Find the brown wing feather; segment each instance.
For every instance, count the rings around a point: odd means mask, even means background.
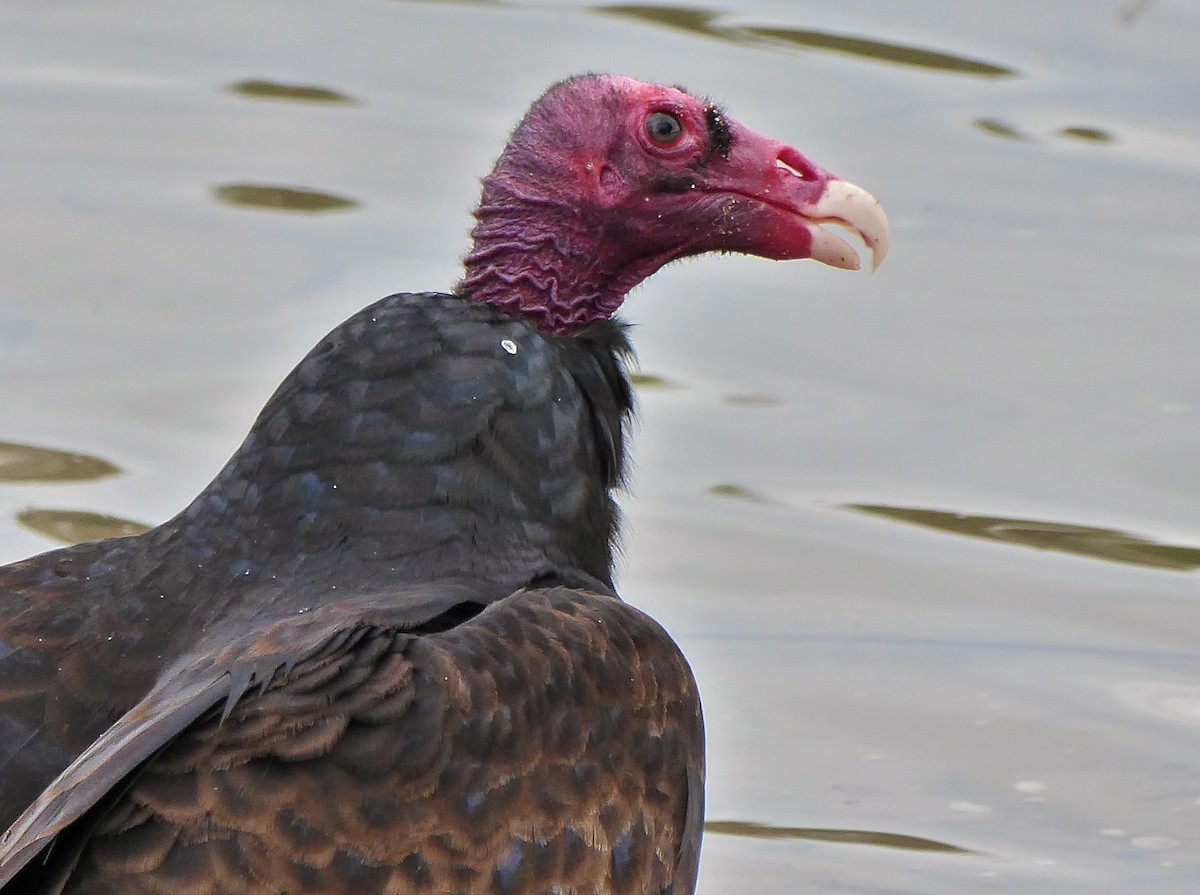
[[[413,635],[361,615],[268,684],[243,696],[223,721],[219,697],[199,674],[193,684],[202,715],[65,834],[64,843],[16,883],[62,877],[57,859],[74,865],[65,893],[97,893],[385,893],[689,893],[694,885],[702,811],[703,746],[699,702],[688,664],[665,632],[643,613],[609,597],[562,588],[519,592],[444,633]],[[73,829],[87,840],[69,848]]]

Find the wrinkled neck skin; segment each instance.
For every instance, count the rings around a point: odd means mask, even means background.
[[[678,248],[656,252],[632,248],[633,239],[607,222],[620,216],[602,209],[583,212],[534,182],[499,169],[484,182],[483,199],[475,214],[477,223],[472,232],[474,244],[464,263],[465,273],[457,288],[461,294],[530,320],[545,332],[561,335],[574,333],[596,320],[611,318],[632,288],[681,253]]]

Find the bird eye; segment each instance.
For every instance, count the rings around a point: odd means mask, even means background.
[[[659,146],[668,147],[678,142],[683,133],[683,128],[679,118],[667,112],[658,111],[652,113],[646,118],[645,129],[647,135],[653,143]]]

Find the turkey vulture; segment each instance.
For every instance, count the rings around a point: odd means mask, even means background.
[[[224,470],[182,513],[145,534],[58,549],[0,569],[0,823],[0,880],[4,893],[550,893],[692,893],[703,815],[703,733],[697,688],[684,658],[661,626],[617,597],[611,580],[617,517],[611,493],[622,480],[631,394],[624,367],[630,348],[614,314],[630,289],[670,260],[715,250],[858,267],[855,251],[818,225],[833,222],[857,230],[879,263],[887,248],[887,220],[872,197],[680,89],[590,74],[558,83],[531,107],[484,183],[463,278],[452,293],[392,294],[355,315],[321,341],[279,387]]]

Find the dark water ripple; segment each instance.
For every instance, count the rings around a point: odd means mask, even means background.
[[[654,391],[673,390],[681,387],[679,384],[665,377],[654,374],[640,372],[629,374],[629,381],[637,390]]]
[[[914,851],[967,855],[978,853],[969,849],[938,841],[916,836],[875,831],[820,828],[786,827],[740,821],[707,821],[704,827],[706,834],[737,836],[764,839],[790,839],[864,845]]]
[[[1137,566],[1176,571],[1193,571],[1200,568],[1200,547],[1159,543],[1124,531],[1061,522],[975,515],[935,509],[864,504],[847,504],[844,508],[955,534]]]
[[[878,40],[870,38],[815,30],[762,26],[725,25],[719,22],[724,13],[717,10],[680,7],[614,4],[593,7],[591,11],[604,15],[626,18],[737,44],[763,46],[780,49],[833,52],[886,64],[920,68],[944,73],[987,78],[1013,77],[1020,73],[1014,68],[945,51]]]
[[[109,462],[89,455],[14,443],[0,442],[0,483],[61,482],[90,481],[120,474],[120,468]]]
[[[231,93],[248,98],[324,104],[356,104],[360,101],[338,91],[313,85],[305,85],[289,84],[261,79],[249,79],[229,85],[226,89]]]
[[[765,41],[802,48],[836,52],[873,61],[932,70],[945,73],[991,78],[1016,76],[1018,72],[1013,68],[941,51],[852,36],[811,30],[748,27],[740,30]]]
[[[972,124],[978,130],[990,136],[1006,139],[1022,141],[1027,141],[1031,138],[1009,123],[996,119],[976,119]]]
[[[25,528],[64,545],[69,545],[106,538],[136,535],[149,530],[149,526],[112,516],[85,511],[29,508],[17,514],[16,521]]]
[[[1093,143],[1109,143],[1114,142],[1115,138],[1111,132],[1100,128],[1085,126],[1073,126],[1060,129],[1058,135],[1071,139]]]
[[[350,210],[359,207],[358,201],[328,193],[299,188],[269,185],[247,184],[228,184],[212,188],[212,193],[218,202],[234,206],[282,212],[308,214]]]
[[[740,485],[729,483],[721,483],[710,486],[707,490],[708,495],[724,498],[734,499],[766,506],[776,506],[777,504],[769,498],[757,491]]]

